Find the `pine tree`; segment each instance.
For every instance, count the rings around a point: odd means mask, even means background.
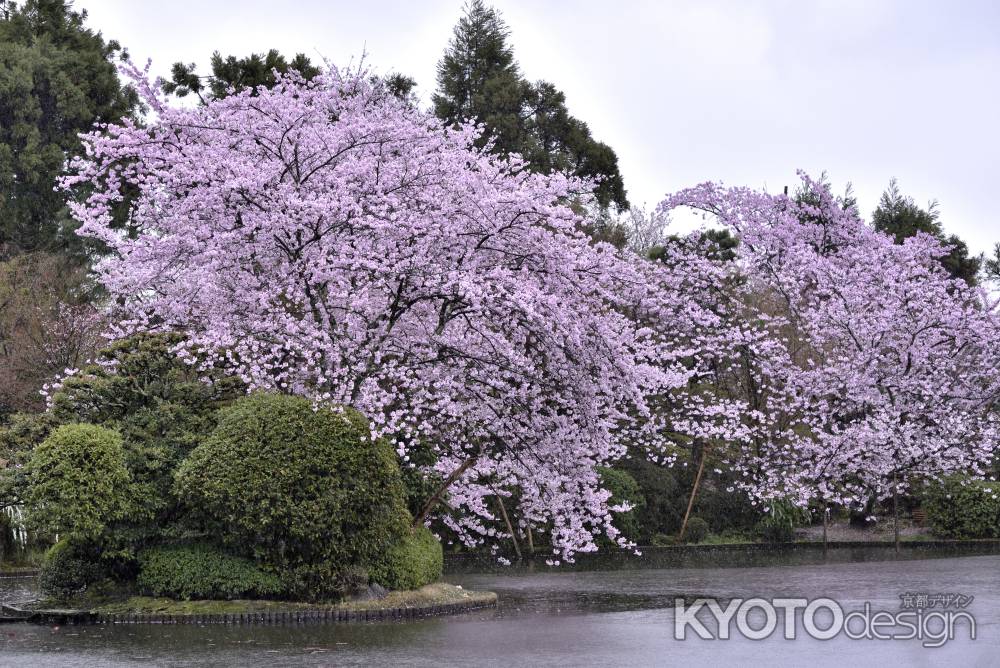
[[[878,230],[894,237],[897,243],[902,243],[905,239],[922,232],[939,238],[943,237],[943,230],[939,222],[939,214],[936,201],[930,202],[926,210],[917,205],[912,198],[904,196],[899,189],[897,180],[892,178],[873,215],[873,226]]]
[[[545,173],[556,170],[599,180],[595,194],[603,208],[613,204],[621,211],[629,207],[615,152],[608,145],[594,140],[587,125],[569,114],[564,94],[552,84],[542,81],[532,84],[522,76],[509,43],[510,30],[497,11],[480,0],[471,0],[455,28],[452,40],[438,66],[437,93],[432,97],[436,116],[449,123],[456,123],[472,119],[484,124],[486,132],[479,144],[492,142],[493,150],[501,154],[517,153],[526,159],[532,170]]]
[[[321,70],[313,64],[308,57],[300,53],[289,62],[277,50],[271,49],[265,54],[255,54],[242,58],[231,56],[223,57],[217,50],[212,54],[210,65],[212,74],[201,77],[195,73],[196,64],[173,63],[171,79],[163,83],[163,90],[181,97],[194,93],[203,104],[207,98],[224,98],[231,90],[236,92],[261,86],[270,87],[276,83],[275,72],[286,73],[292,69],[308,80],[319,74]]]
[[[438,91],[433,97],[434,110],[438,117],[450,123],[455,123],[473,118],[485,124],[490,131],[481,141],[494,140],[496,151],[507,153],[522,151],[527,140],[522,113],[527,99],[531,95],[530,85],[522,78],[511,48],[508,44],[509,29],[495,9],[488,7],[480,0],[472,0],[456,27],[449,47],[439,64],[437,77]]]
[[[230,94],[249,90],[254,93],[258,87],[272,88],[277,81],[277,75],[295,71],[308,82],[323,71],[304,54],[298,53],[289,61],[278,50],[272,49],[265,54],[252,54],[241,59],[231,55],[224,57],[216,50],[210,60],[211,75],[198,75],[195,63],[176,62],[172,67],[171,78],[161,85],[165,92],[181,97],[194,94],[203,105],[213,99],[221,99]],[[416,82],[412,78],[398,73],[392,73],[381,78],[387,92],[401,99],[411,101]]]
[[[902,243],[908,238],[920,233],[929,234],[945,242],[950,248],[948,255],[940,258],[940,262],[952,277],[961,279],[971,285],[975,285],[983,259],[978,256],[970,256],[967,244],[956,235],[946,235],[939,221],[939,214],[936,201],[931,201],[926,208],[922,208],[910,197],[904,196],[899,189],[897,181],[894,177],[882,196],[873,216],[873,226],[878,230],[894,237],[897,243]]]

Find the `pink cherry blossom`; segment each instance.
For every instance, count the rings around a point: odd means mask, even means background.
[[[442,477],[462,472],[448,492],[449,522],[468,544],[502,540],[488,499],[517,490],[516,524],[550,528],[554,550],[562,559],[596,548],[595,536],[602,533],[626,544],[611,523],[606,490],[600,489],[595,467],[622,456],[624,436],[654,435],[647,398],[684,386],[690,377],[672,325],[694,307],[656,285],[654,265],[587,238],[583,218],[593,185],[559,174],[533,175],[516,156],[504,161],[474,147],[478,127],[444,128],[436,119],[397,100],[363,72],[330,72],[309,82],[288,75],[271,90],[239,93],[194,109],[179,109],[153,98],[147,102],[157,113],[147,127],[128,122],[85,136],[86,153],[64,185],[98,185],[74,210],[84,235],[105,241],[111,252],[95,269],[114,300],[118,335],[149,329],[181,330],[188,338],[176,352],[193,363],[195,350],[242,377],[251,387],[307,395],[318,402],[353,405],[370,418],[374,435],[391,437],[404,457],[413,442],[432,446]],[[127,229],[114,228],[109,210],[126,182],[137,192]]]
[[[706,212],[737,235],[742,243],[715,310],[721,314],[717,334],[733,344],[717,348],[713,367],[744,404],[741,422],[746,431],[730,440],[730,465],[741,475],[742,487],[758,499],[789,498],[804,505],[811,497],[842,504],[860,503],[871,496],[889,497],[894,477],[901,485],[915,477],[935,479],[954,470],[983,475],[996,453],[1000,330],[994,301],[982,290],[950,278],[936,259],[948,250],[931,235],[919,235],[899,245],[862,222],[856,210],[831,196],[827,189],[803,175],[804,188],[818,197],[818,206],[752,190],[706,184],[675,194],[660,205],[662,214],[682,205]]]

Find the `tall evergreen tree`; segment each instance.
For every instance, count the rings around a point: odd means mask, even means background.
[[[299,53],[290,62],[274,48],[263,54],[255,54],[241,58],[230,55],[224,58],[218,50],[213,53],[210,63],[211,74],[203,76],[196,74],[196,64],[173,63],[170,81],[164,82],[163,87],[166,92],[182,97],[193,94],[204,104],[208,98],[223,98],[232,90],[236,92],[261,86],[270,87],[276,83],[275,72],[286,73],[293,69],[308,80],[319,74],[321,70],[311,62],[308,57]]]
[[[68,158],[82,149],[78,134],[97,123],[118,121],[137,107],[136,93],[120,83],[113,60],[122,52],[119,45],[85,26],[86,11],[73,11],[67,0],[27,0],[21,6],[13,2],[0,2],[0,258],[38,250],[78,253],[82,248],[65,209],[65,195],[54,188]]]
[[[437,91],[433,97],[434,111],[438,117],[450,123],[473,119],[484,124],[487,132],[480,143],[491,141],[496,153],[521,153],[534,171],[547,172],[555,169],[599,180],[595,195],[602,206],[615,205],[620,211],[629,208],[616,154],[609,146],[594,139],[587,125],[569,114],[564,94],[552,84],[542,81],[532,84],[522,76],[509,43],[510,31],[498,12],[480,0],[471,0],[455,28],[453,37],[438,66]]]
[[[897,179],[893,178],[884,192],[874,213],[872,222],[875,229],[895,237],[896,243],[901,243],[906,239],[921,232],[940,238],[945,235],[939,221],[939,214],[936,201],[931,201],[926,209],[917,205],[911,197],[904,196],[899,189]]]
[[[919,233],[925,233],[936,237],[950,246],[950,253],[940,259],[942,264],[954,278],[961,278],[971,285],[975,285],[982,261],[982,257],[970,256],[967,244],[956,235],[946,235],[939,221],[939,214],[936,201],[930,202],[927,208],[922,208],[913,201],[912,197],[904,196],[899,189],[897,180],[893,178],[882,196],[873,216],[873,226],[878,230],[894,237],[897,243],[901,243],[906,239]]]
[[[1000,243],[996,243],[992,250],[992,254],[983,260],[982,268],[985,276],[988,280],[1000,282]],[[1000,460],[997,464],[1000,465]]]

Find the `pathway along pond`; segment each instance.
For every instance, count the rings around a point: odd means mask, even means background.
[[[286,626],[70,626],[58,628],[20,624],[0,625],[0,666],[333,666],[360,665],[635,666],[658,665],[881,666],[909,665],[1000,666],[1000,555],[896,561],[831,562],[801,565],[545,572],[513,574],[460,574],[446,578],[467,588],[495,590],[502,597],[499,610],[401,623]],[[977,640],[970,641],[966,625],[957,627],[957,638],[936,649],[924,648],[919,640],[851,640],[842,634],[826,642],[805,637],[800,622],[796,640],[784,640],[780,616],[777,631],[764,641],[751,641],[736,634],[729,640],[700,640],[689,631],[687,641],[674,640],[675,595],[733,598],[832,597],[848,612],[870,603],[872,610],[900,611],[902,593],[974,595],[966,610],[976,618]],[[0,580],[0,595],[15,596],[26,580]]]

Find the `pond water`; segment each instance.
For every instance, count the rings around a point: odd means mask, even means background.
[[[507,574],[461,574],[446,578],[468,588],[494,590],[501,595],[499,610],[403,623],[274,627],[176,626],[70,626],[58,628],[20,624],[0,625],[0,666],[329,666],[362,665],[633,666],[659,665],[882,666],[1000,666],[1000,555],[934,559],[728,568],[645,569]],[[898,612],[905,592],[975,596],[965,610],[976,618],[977,639],[969,640],[967,625],[956,628],[957,638],[936,649],[923,647],[920,640],[851,640],[842,634],[826,642],[805,637],[800,628],[796,640],[785,640],[780,630],[759,642],[735,634],[728,640],[701,640],[688,631],[688,640],[674,640],[674,596],[705,596],[723,599],[759,597],[832,597],[848,612],[870,602],[872,609]],[[7,597],[23,595],[11,591],[25,587],[24,581],[0,581]]]

